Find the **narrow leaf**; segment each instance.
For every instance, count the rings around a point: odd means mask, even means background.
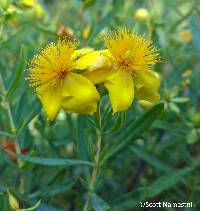
[[[22,74],[25,68],[25,64],[27,59],[27,55],[26,50],[24,46],[22,46],[21,49],[19,61],[17,65],[16,69],[13,76],[12,75],[13,80],[12,80],[7,93],[7,97],[10,99],[16,90],[20,83],[20,81],[22,77],[23,74]]]
[[[41,202],[41,200],[39,200],[35,205],[29,208],[23,209],[20,210],[22,211],[33,211],[37,208],[38,208]]]
[[[38,206],[37,211],[66,211],[66,209],[63,209],[57,208],[53,206],[47,204],[41,203],[39,207]]]
[[[0,192],[4,192],[6,190],[1,184],[0,187]]]
[[[10,138],[12,137],[12,134],[9,133],[4,131],[0,131],[0,136],[2,136]]]
[[[116,131],[120,128],[121,128],[123,124],[125,119],[125,114],[124,116],[125,112],[119,112],[117,115],[117,116],[114,126],[108,131],[104,133],[107,134],[112,133]]]
[[[23,118],[21,123],[18,127],[17,132],[18,134],[22,134],[21,133],[27,125],[33,118],[33,117],[39,113],[41,106],[40,102],[38,101],[34,101],[32,104],[32,108],[31,110],[25,118]]]
[[[94,194],[96,193],[92,194],[91,198],[91,202],[93,207],[95,211],[106,211],[111,210],[109,205],[100,197],[96,194]]]
[[[112,201],[111,206],[112,204],[112,210],[116,211],[120,210],[131,209],[134,207],[138,207],[140,204],[140,202],[144,201],[146,197],[146,194],[148,189],[143,187],[134,190],[128,193],[124,194],[116,199],[117,200]]]
[[[90,43],[101,30],[102,32],[102,29],[108,25],[111,21],[118,13],[119,9],[122,8],[123,2],[122,0],[117,0],[119,1],[115,1],[115,3],[114,3],[112,8],[107,14],[105,17],[101,19],[99,23],[95,24],[95,26],[93,30],[88,39],[88,43]]]
[[[21,34],[25,29],[25,27],[22,27],[19,31],[14,34],[5,41],[0,43],[0,51],[5,50],[3,49],[7,48],[7,46],[17,38],[17,36]]]
[[[177,133],[181,134],[185,134],[187,131],[182,127],[180,126],[182,125],[179,126],[176,124],[164,122],[158,120],[154,125],[153,127],[159,129],[165,130],[165,131]]]
[[[41,195],[45,197],[50,196],[50,197],[58,195],[65,192],[70,189],[71,189],[72,186],[76,183],[78,178],[77,177],[73,177],[71,178],[66,180],[61,182],[62,183],[55,184],[46,188],[42,189],[38,194],[37,192],[37,195]],[[33,196],[36,197],[36,195]]]
[[[132,146],[131,149],[132,152],[140,158],[156,168],[157,169],[161,170],[159,171],[167,172],[172,170],[172,168],[166,164],[162,162],[154,156],[150,154],[149,153],[144,151],[142,148],[134,146]]]
[[[175,170],[168,173],[162,176],[155,181],[150,185],[148,189],[149,189],[148,194],[147,192],[147,197],[150,198],[155,196],[161,193],[170,188],[175,186],[175,184],[182,180],[185,176],[193,170],[193,168],[186,167],[186,168],[178,170]]]
[[[83,120],[82,116],[78,116],[77,127],[77,152],[79,156],[79,158],[83,160],[87,160],[88,158],[88,150],[87,150],[88,148],[87,143],[85,139],[83,134],[84,130],[84,118]]]
[[[48,166],[72,166],[85,165],[92,166],[93,164],[91,162],[85,161],[80,160],[68,159],[49,158],[35,157],[24,155],[8,152],[10,153],[17,157],[18,157],[24,161],[36,164]]]
[[[156,105],[145,113],[134,122],[124,131],[123,136],[115,140],[115,142],[114,146],[106,150],[108,151],[104,152],[104,155],[101,161],[101,164],[105,163],[104,162],[117,154],[125,148],[127,148],[136,138],[140,137],[142,133],[143,133],[148,129],[149,129],[152,124],[160,115],[164,109],[164,104],[162,103]]]
[[[190,20],[190,22],[192,30],[192,40],[194,47],[195,48],[198,55],[199,57],[200,55],[200,45],[199,41],[200,33],[200,29],[199,22],[195,16],[192,16]]]

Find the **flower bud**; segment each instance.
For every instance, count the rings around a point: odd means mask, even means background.
[[[134,14],[134,18],[138,21],[146,21],[150,19],[150,15],[147,9],[143,8],[140,8],[136,10]]]
[[[141,107],[146,110],[152,108],[153,107],[153,103],[149,102],[145,100],[138,100],[138,102]]]
[[[10,207],[15,211],[16,211],[20,210],[19,203],[15,197],[8,191],[8,198]]]
[[[195,127],[200,127],[200,112],[197,112],[194,117],[193,119],[193,123]]]
[[[70,39],[73,40],[74,38],[73,34],[74,34],[73,30],[70,28],[64,26],[60,26],[60,27],[57,33],[59,36],[66,36]]]
[[[183,41],[186,43],[187,43],[191,42],[192,38],[192,35],[190,30],[185,30],[181,32],[181,36]]]
[[[37,3],[34,7],[34,11],[37,17],[40,18],[44,16],[45,14],[44,10],[41,5]]]
[[[34,4],[35,6],[36,1],[34,0],[21,0],[22,7],[23,6],[27,8],[33,8]]]
[[[165,90],[163,95],[165,100],[168,102],[172,101],[171,100],[171,96],[169,91]]]
[[[86,26],[83,30],[82,35],[84,39],[87,39],[89,36],[91,30],[90,26]]]
[[[185,88],[189,86],[190,86],[191,83],[189,79],[187,79],[182,82],[182,86]]]
[[[187,69],[182,73],[182,77],[185,78],[189,77],[192,73],[192,71],[193,70]]]

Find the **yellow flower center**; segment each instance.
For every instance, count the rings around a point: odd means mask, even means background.
[[[32,60],[29,65],[29,69],[30,71],[28,79],[30,81],[30,85],[37,88],[48,89],[55,88],[60,85],[62,86],[63,82],[64,79],[66,75],[72,68],[73,64],[73,60],[72,55],[78,43],[77,41],[70,41],[65,38],[64,40],[59,40],[56,44],[54,43],[49,44],[46,48],[42,49],[39,54],[36,55]]]
[[[114,62],[122,69],[130,70],[135,72],[136,71],[150,70],[156,63],[160,61],[158,50],[152,44],[152,42],[140,36],[135,33],[132,33],[126,29],[116,31],[109,33],[105,39],[106,46],[112,54]]]
[[[57,87],[58,84],[62,85],[63,80],[65,77],[65,76],[69,70],[61,70],[63,69],[60,70],[56,72],[55,71],[55,75],[52,77],[51,83],[48,84],[51,84],[52,89],[53,87]]]
[[[57,73],[57,77],[56,75],[58,81],[60,81],[64,78],[68,71],[69,70],[61,70]]]
[[[133,59],[129,58],[122,58],[124,59],[120,59],[118,63],[119,67],[123,69],[131,69],[131,68],[133,64]]]

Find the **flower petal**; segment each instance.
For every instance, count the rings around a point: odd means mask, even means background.
[[[144,86],[147,87],[152,90],[156,90],[158,89],[160,85],[159,78],[157,76],[155,72],[148,70],[146,71],[139,71],[135,72],[135,76],[136,75],[134,79],[135,83],[135,84],[138,89]]]
[[[83,56],[88,53],[93,51],[93,48],[87,47],[83,48],[80,49],[76,50],[75,50],[72,56],[72,60],[73,58],[74,60],[79,58],[79,57]]]
[[[81,69],[79,70],[85,69],[89,69],[90,71],[92,70],[99,69],[101,68],[109,65],[109,62],[107,58],[109,54],[109,51],[107,50],[101,50],[99,51],[93,51],[89,53],[88,53],[75,61],[74,68],[75,69]]]
[[[147,109],[148,109],[152,108],[154,104],[148,101],[144,100],[138,100],[138,103],[142,108],[146,110]]]
[[[118,111],[124,111],[128,109],[131,105],[133,101],[134,97],[134,89],[133,80],[131,74],[131,72],[124,70],[118,70],[117,72],[111,75],[106,79],[105,86],[108,90],[113,110],[114,113]]]
[[[101,68],[103,69],[99,69],[92,71],[87,71],[83,73],[83,77],[84,76],[88,79],[94,84],[98,84],[103,83],[106,79],[110,72],[110,70],[106,68]]]
[[[100,97],[95,87],[89,80],[82,76],[82,75],[71,72],[69,72],[66,76],[63,82],[61,107],[67,112],[79,113],[90,114],[96,112],[97,106],[97,102],[99,101]]]
[[[136,90],[135,93],[136,98],[140,100],[146,100],[144,101],[154,102],[160,99],[160,96],[158,92],[156,91],[158,90],[154,90],[150,89],[149,88],[144,86],[145,87],[142,87]]]
[[[58,86],[58,87],[50,89],[46,89],[46,90],[37,88],[36,91],[41,101],[45,111],[47,115],[50,120],[54,120],[57,114],[61,107],[60,104],[62,96],[62,90],[61,86]]]

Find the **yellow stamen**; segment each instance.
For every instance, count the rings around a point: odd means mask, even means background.
[[[73,41],[69,40],[66,38],[62,39],[64,40],[59,39],[57,43],[51,43],[45,48],[40,51],[32,60],[29,65],[29,69],[30,71],[28,79],[29,80],[32,87],[46,89],[51,89],[63,84],[63,80],[68,72],[73,69],[73,62],[72,55],[74,51],[78,44],[78,41]]]
[[[106,46],[110,51],[119,67],[122,69],[126,69],[134,71],[139,71],[148,70],[152,69],[155,64],[160,61],[158,50],[157,48],[152,45],[152,42],[144,38],[136,33],[133,33],[126,29],[121,29],[123,30],[114,31],[110,32],[105,38],[105,42]]]

